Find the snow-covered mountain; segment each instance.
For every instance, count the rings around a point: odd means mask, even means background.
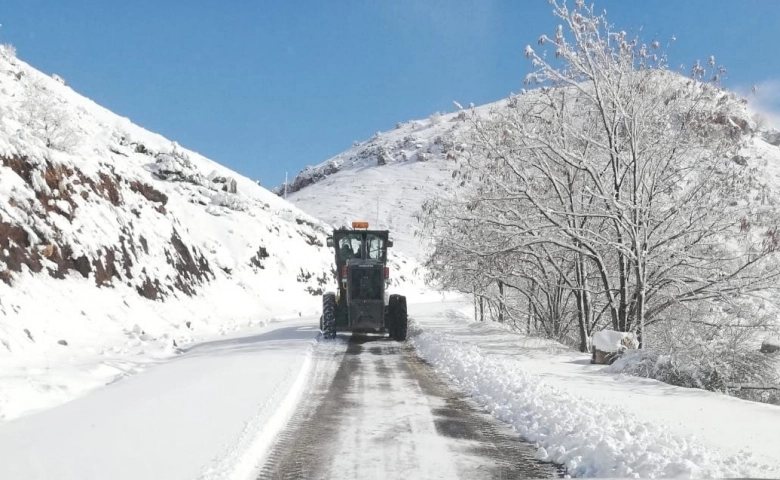
[[[471,127],[470,110],[459,112],[433,115],[427,119],[398,123],[395,129],[385,132],[378,132],[365,142],[357,142],[349,149],[315,166],[305,167],[287,186],[287,196],[291,202],[306,212],[324,221],[337,225],[345,224],[356,218],[369,220],[380,228],[388,228],[393,231],[398,249],[418,259],[422,258],[427,240],[419,236],[420,226],[415,217],[424,201],[457,186],[452,180],[454,172],[468,147],[467,130]],[[756,190],[780,193],[780,132],[770,127],[758,131],[754,122],[745,117],[745,147],[738,161],[747,161],[750,167],[763,170],[762,184]],[[506,99],[473,108],[479,117],[488,117],[525,99],[523,95],[513,95]],[[285,189],[284,184],[273,190],[283,197]]]
[[[138,322],[144,331],[168,330],[167,325],[196,330],[202,322],[245,319],[259,312],[269,313],[301,298],[300,292],[318,292],[330,279],[330,264],[324,242],[326,227],[249,180],[158,135],[149,132],[79,96],[58,78],[48,77],[4,52],[0,57],[0,287],[0,355],[63,340],[73,343],[74,323],[91,323],[90,334],[97,336]],[[125,326],[130,310],[139,318]]]
[[[465,115],[457,113],[443,114],[437,113],[424,120],[399,123],[396,128],[387,132],[379,132],[366,142],[357,142],[349,149],[318,165],[305,168],[287,186],[288,199],[298,207],[314,216],[334,225],[346,224],[353,218],[365,219],[378,228],[386,228],[392,231],[397,249],[420,259],[426,243],[416,236],[419,231],[418,223],[414,217],[425,199],[451,188],[452,173],[456,165],[456,160],[463,147],[461,138],[468,127]],[[485,112],[494,107],[499,107],[507,103],[503,101],[478,108]],[[276,194],[284,195],[284,185],[275,189]]]
[[[320,311],[320,293],[332,283],[332,252],[324,246],[329,226],[306,214],[250,180],[159,135],[147,131],[75,93],[59,76],[47,76],[14,57],[12,50],[0,46],[0,357],[103,351],[107,348],[141,350],[152,347],[171,349],[201,335],[268,320],[272,315]],[[394,286],[403,288],[414,276],[410,266],[397,265]],[[0,418],[4,417],[3,398],[0,394]]]

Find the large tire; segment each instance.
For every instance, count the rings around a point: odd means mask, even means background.
[[[389,325],[390,337],[395,340],[401,342],[406,341],[408,326],[408,320],[406,300],[404,296],[393,294],[395,295],[390,295],[388,303]]]
[[[321,328],[324,339],[336,339],[336,301],[334,293],[327,293],[323,295],[323,312],[321,322]]]

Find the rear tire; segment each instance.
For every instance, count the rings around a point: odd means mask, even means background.
[[[323,313],[321,319],[321,329],[323,336],[323,338],[328,340],[336,338],[336,301],[334,293],[327,293],[323,295]]]
[[[401,342],[406,341],[408,326],[408,320],[406,298],[401,295],[390,295],[388,305],[388,311],[390,323],[389,328],[390,337],[395,340]]]

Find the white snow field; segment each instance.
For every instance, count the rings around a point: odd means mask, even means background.
[[[61,406],[10,421],[0,426],[0,478],[119,479],[192,479],[253,478],[266,451],[292,411],[311,367],[311,355],[318,334],[316,318],[306,317],[272,324],[256,331],[189,346],[180,355],[165,360],[132,377],[109,385]],[[336,343],[321,348],[345,349]]]
[[[572,476],[595,477],[744,477],[778,478],[780,472],[780,407],[752,402],[702,390],[677,387],[652,380],[609,373],[604,366],[590,364],[590,355],[571,350],[553,341],[526,337],[509,331],[498,324],[476,322],[470,319],[474,307],[465,303],[415,305],[411,310],[415,320],[410,331],[410,339],[420,355],[469,394],[496,417],[514,426],[523,437],[538,445],[537,457],[564,465]]]

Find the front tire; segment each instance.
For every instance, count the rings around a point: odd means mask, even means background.
[[[327,293],[323,295],[323,313],[321,319],[321,329],[324,339],[328,340],[336,338],[336,301],[334,293]]]
[[[405,341],[407,337],[408,325],[408,320],[406,299],[403,295],[390,295],[388,303],[388,311],[390,322],[389,334],[392,339],[401,342]]]

